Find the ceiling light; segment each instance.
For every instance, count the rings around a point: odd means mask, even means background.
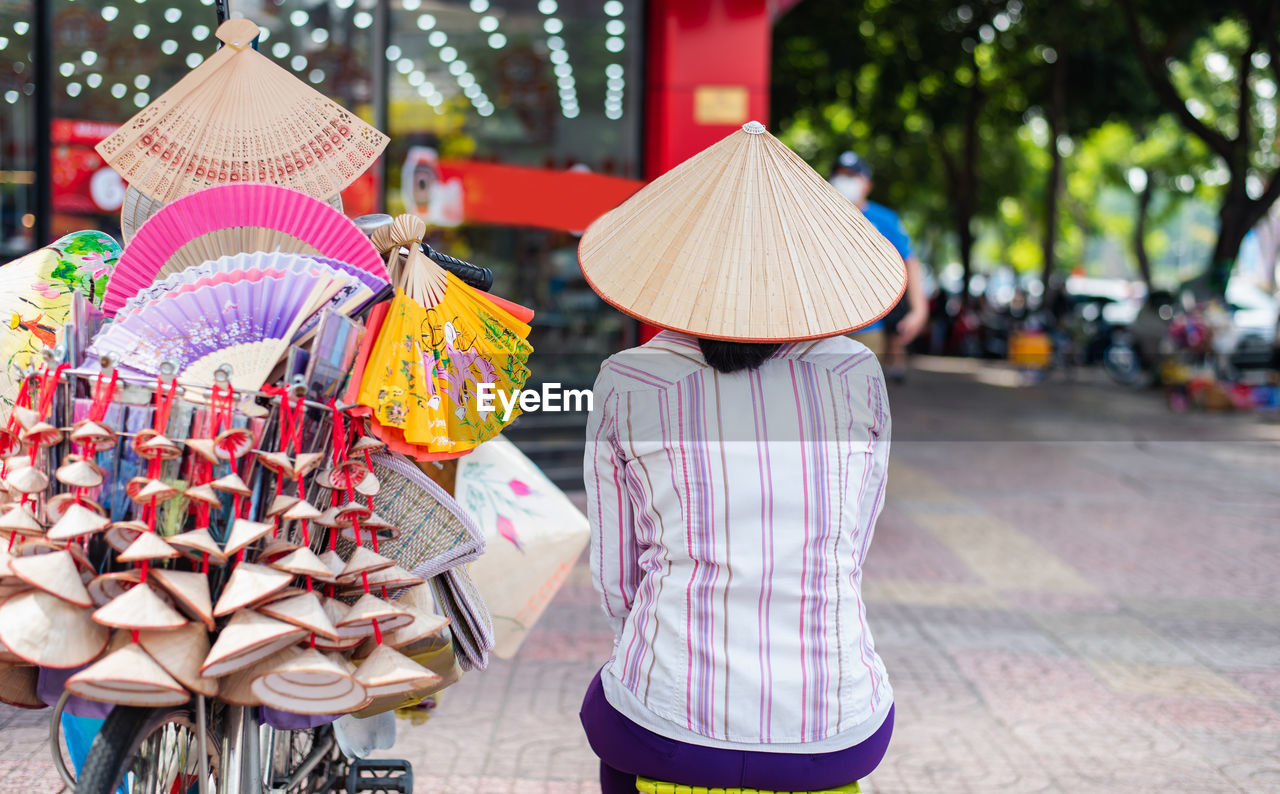
[[[431,46],[439,48],[444,46],[448,39],[447,34],[439,30],[434,30],[428,37],[428,42]]]
[[[101,16],[105,21],[110,22],[116,19],[118,15],[118,8],[112,5],[105,5],[101,11]]]
[[[407,75],[413,71],[413,63],[411,59],[404,58],[396,62],[396,71],[403,75]]]
[[[489,36],[488,41],[489,46],[494,49],[501,49],[507,42],[507,37],[503,34],[499,32],[495,32]]]
[[[68,62],[64,62],[59,67],[60,74],[65,77],[70,77],[75,72],[75,64]]]
[[[481,31],[488,33],[492,33],[498,29],[500,25],[499,21],[496,16],[486,15],[480,18],[478,25]]]
[[[200,53],[189,53],[185,61],[189,69],[193,69],[197,67],[203,62],[204,58]]]
[[[462,75],[457,78],[457,82],[460,87],[467,88],[467,87],[475,84],[475,77],[468,73]]]
[[[182,16],[181,10],[174,8],[167,8],[164,13],[164,19],[171,24],[178,22]]]
[[[291,68],[295,71],[300,71],[306,67],[307,63],[307,59],[302,55],[296,55],[291,59],[290,64]]]
[[[552,50],[559,50],[564,48],[565,44],[564,40],[558,36],[552,36],[547,39],[547,46]]]
[[[492,115],[494,111],[494,106],[490,104],[486,104],[478,107],[477,111],[480,115],[484,117],[488,117]]]
[[[353,24],[359,29],[367,29],[373,23],[372,15],[367,12],[363,11],[356,13],[353,17]]]
[[[391,44],[385,49],[385,54],[388,61],[394,61],[400,58],[402,54],[401,48],[395,44]]]
[[[173,55],[178,49],[178,44],[175,40],[167,39],[161,43],[160,47],[162,52],[167,55]]]
[[[16,103],[20,95],[18,91],[14,90],[10,90],[5,92],[4,97],[5,101],[10,104]]]
[[[623,3],[618,0],[610,0],[604,4],[603,9],[606,15],[613,17],[619,16],[623,13],[624,9]]]
[[[282,59],[288,55],[290,48],[286,42],[281,41],[274,44],[271,51],[274,56],[278,59]]]
[[[626,26],[622,20],[616,19],[612,19],[607,22],[605,28],[607,33],[612,36],[620,36],[625,32]]]
[[[572,119],[576,118],[579,114],[579,109],[575,106],[573,107],[568,107],[562,108],[562,113],[565,118]]]
[[[425,31],[430,30],[436,25],[436,18],[431,14],[425,13],[419,15],[417,19],[417,27],[421,30]]]
[[[612,91],[622,91],[625,87],[625,81],[621,78],[609,78],[607,81],[607,87]]]
[[[192,30],[192,35],[195,40],[202,41],[208,37],[210,33],[209,27],[202,25],[196,25]]]
[[[557,0],[539,0],[538,5],[538,10],[545,15],[550,15],[556,13],[558,6]]]
[[[553,64],[563,64],[568,62],[569,58],[568,53],[563,50],[553,50],[548,57]]]
[[[311,70],[308,75],[310,82],[314,84],[319,84],[324,80],[325,74],[323,70],[317,68]]]
[[[621,38],[616,36],[612,36],[606,39],[605,45],[607,50],[614,53],[621,52],[625,46],[625,41]]]
[[[624,72],[623,68],[620,64],[612,63],[605,67],[605,73],[608,78],[621,78]]]
[[[572,76],[572,68],[569,64],[566,63],[562,64],[555,64],[554,71],[557,76],[562,78]]]
[[[402,9],[411,12],[415,11],[419,8],[421,4],[420,0],[402,0]]]
[[[422,86],[425,81],[425,75],[420,71],[412,71],[408,76],[408,81],[411,86],[416,87]]]
[[[290,13],[289,18],[291,24],[296,27],[301,27],[309,21],[309,14],[304,10],[298,9]]]
[[[82,87],[80,83],[76,82],[72,82],[67,85],[66,90],[67,94],[72,97],[76,97],[81,93]]]
[[[28,30],[30,26],[28,22],[23,20],[14,21],[13,28],[14,32],[20,36],[25,34]]]
[[[133,35],[140,40],[146,38],[150,31],[150,27],[146,24],[140,23],[133,27]]]
[[[606,117],[611,120],[617,120],[622,118],[624,112],[619,108],[607,108],[605,112]]]
[[[451,62],[456,59],[458,54],[456,49],[451,46],[444,46],[439,52],[440,59],[445,62]]]
[[[87,76],[85,81],[88,86],[92,88],[97,88],[102,84],[103,78],[101,74],[97,73],[92,73]]]
[[[450,73],[456,76],[463,74],[467,70],[465,62],[461,61],[455,61],[450,63],[448,69]]]
[[[490,5],[489,0],[471,0],[470,5],[470,9],[475,13],[479,14],[487,11]]]
[[[481,89],[473,84],[464,88],[464,94],[469,98],[474,98],[483,93]]]
[[[134,95],[133,100],[134,105],[139,108],[144,108],[150,101],[149,95],[145,93],[138,93]]]
[[[558,34],[562,31],[564,26],[562,21],[555,17],[549,17],[544,22],[543,27],[546,33],[554,35]]]
[[[318,27],[311,30],[310,36],[313,42],[317,44],[323,44],[329,40],[330,36],[329,32],[326,28]]]
[[[144,74],[140,74],[134,78],[134,85],[137,90],[145,90],[150,85],[150,77]]]
[[[110,89],[110,93],[117,99],[123,98],[127,92],[127,87],[121,83],[114,83]]]

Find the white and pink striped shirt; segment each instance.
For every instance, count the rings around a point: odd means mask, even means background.
[[[614,707],[639,724],[669,738],[702,745],[783,752],[828,752],[857,745],[881,726],[893,694],[867,625],[860,591],[862,566],[884,498],[891,419],[880,365],[864,345],[845,337],[786,344],[757,371],[720,374],[707,365],[694,338],[666,330],[645,345],[615,354],[601,368],[587,431],[585,481],[592,532],[590,565],[615,633],[614,651],[602,674],[605,695]]]

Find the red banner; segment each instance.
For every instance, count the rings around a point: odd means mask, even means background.
[[[563,171],[481,162],[444,160],[439,163],[440,177],[445,184],[457,178],[461,183],[463,202],[462,223],[528,226],[580,232],[594,220],[626,199],[643,185],[642,181],[571,170]]]

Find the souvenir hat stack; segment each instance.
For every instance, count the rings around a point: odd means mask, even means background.
[[[677,166],[592,223],[581,239],[579,257],[583,274],[600,297],[621,311],[650,324],[706,338],[745,342],[782,342],[835,336],[865,327],[885,315],[906,291],[906,266],[895,249],[854,206],[759,122],[753,122]]]

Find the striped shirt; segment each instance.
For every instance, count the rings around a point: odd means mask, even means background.
[[[634,721],[666,737],[699,745],[788,752],[827,752],[854,746],[880,727],[893,695],[866,621],[861,594],[862,566],[884,498],[891,419],[881,369],[864,345],[845,337],[786,344],[757,371],[720,374],[707,365],[694,338],[666,330],[645,345],[618,353],[604,363],[595,385],[585,458],[585,481],[592,532],[590,559],[594,582],[615,631],[614,650],[601,678],[610,704]]]

